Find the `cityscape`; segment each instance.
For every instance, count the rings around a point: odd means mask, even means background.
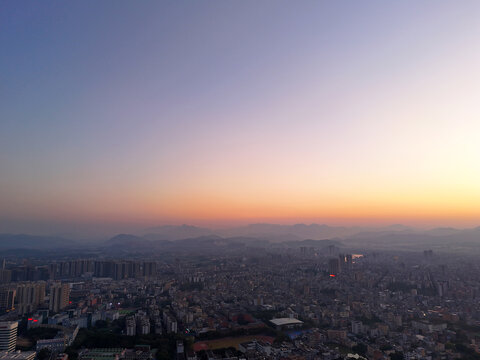
[[[480,360],[480,0],[404,0],[400,1],[292,0],[0,0],[0,360]]]
[[[315,240],[274,242],[244,237],[223,238],[211,236],[176,241],[185,245],[169,249],[148,248],[144,251],[127,246],[128,235],[113,237],[108,243],[124,253],[121,257],[99,248],[62,249],[64,254],[41,251],[27,258],[12,251],[3,260],[1,273],[0,311],[0,343],[3,359],[49,359],[53,357],[85,360],[104,359],[439,359],[477,358],[480,327],[480,269],[477,253],[442,253],[430,249],[390,251],[368,248],[362,253],[355,253],[339,240]],[[200,249],[188,246],[193,240]]]

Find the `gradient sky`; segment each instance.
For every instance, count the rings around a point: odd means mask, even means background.
[[[115,224],[147,226],[169,223],[221,224],[252,221],[349,223],[401,223],[418,225],[467,226],[480,224],[480,1],[468,1],[36,1],[1,1],[0,6],[0,232],[53,232]]]

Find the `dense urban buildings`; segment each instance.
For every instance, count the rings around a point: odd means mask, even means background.
[[[67,356],[82,358],[123,359],[326,359],[442,359],[475,358],[480,355],[478,346],[480,329],[480,269],[475,257],[464,254],[451,255],[432,251],[373,251],[353,252],[333,241],[309,241],[309,246],[296,243],[223,242],[200,239],[194,251],[182,247],[166,252],[150,249],[147,256],[130,251],[124,258],[82,259],[28,258],[8,258],[5,269],[16,275],[1,286],[5,294],[11,294],[1,317],[0,341],[3,350],[12,352],[15,348],[18,327],[21,349],[52,358]],[[28,276],[17,276],[27,269]]]
[[[45,281],[40,281],[36,282],[19,283],[16,290],[16,297],[17,309],[20,314],[32,313],[34,311],[41,305],[45,303],[46,285]]]
[[[290,0],[260,1],[0,0],[0,360],[480,360],[480,7],[480,0],[362,1]]]

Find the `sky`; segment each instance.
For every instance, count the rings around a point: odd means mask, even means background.
[[[187,223],[215,225],[256,222],[318,222],[330,224],[380,224],[401,223],[418,226],[480,226],[480,2],[474,1],[139,1],[4,1],[0,2],[0,232],[48,233]]]

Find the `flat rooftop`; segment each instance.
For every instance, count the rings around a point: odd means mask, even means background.
[[[303,324],[303,322],[295,318],[274,318],[276,319],[271,319],[270,322],[274,324],[276,326],[295,325],[299,325]]]

